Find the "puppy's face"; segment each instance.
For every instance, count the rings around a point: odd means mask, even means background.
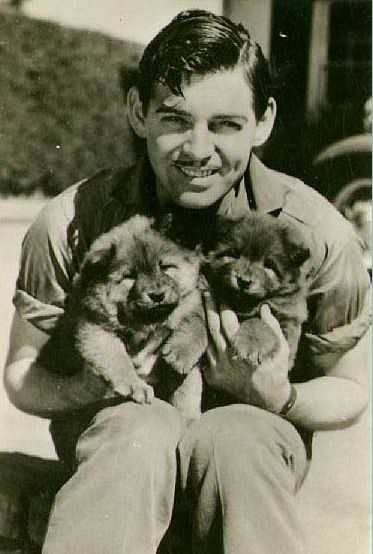
[[[240,312],[251,309],[262,300],[292,294],[300,288],[302,278],[301,267],[309,255],[309,251],[294,240],[290,230],[286,228],[275,219],[270,216],[258,215],[254,214],[237,221],[219,221],[213,240],[212,248],[207,255],[206,273],[209,280],[219,297],[223,299]]]
[[[87,263],[83,266],[82,277],[90,275],[90,295],[111,318],[116,320],[120,326],[134,322],[152,322],[164,320],[179,303],[181,299],[196,287],[199,269],[198,257],[182,249],[148,226],[139,230],[130,221],[108,234],[108,243],[102,252],[95,257],[94,273],[92,264]]]
[[[118,320],[123,322],[129,319],[149,320],[159,320],[168,316],[179,303],[182,297],[186,295],[197,285],[198,267],[197,258],[193,263],[190,257],[181,251],[177,246],[149,231],[141,239],[135,240],[131,248],[125,248],[119,255],[116,261],[117,268],[110,277],[117,283],[115,298],[118,307]]]

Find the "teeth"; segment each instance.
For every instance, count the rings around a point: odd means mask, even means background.
[[[188,167],[178,165],[179,169],[185,174],[190,177],[198,177],[202,178],[207,177],[213,174],[216,171],[210,170],[204,170],[197,168]]]

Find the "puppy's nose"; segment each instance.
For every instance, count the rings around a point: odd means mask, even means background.
[[[165,296],[165,293],[161,291],[158,292],[152,291],[153,292],[149,292],[148,295],[151,300],[156,303],[160,303],[164,300]]]
[[[253,282],[251,277],[250,276],[244,277],[237,276],[237,283],[239,288],[242,289],[247,289],[251,286],[252,282]]]

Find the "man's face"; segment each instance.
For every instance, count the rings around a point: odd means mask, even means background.
[[[195,75],[182,87],[183,96],[175,96],[166,86],[157,85],[146,114],[143,118],[143,135],[147,142],[148,155],[156,176],[158,197],[163,204],[172,203],[187,208],[204,208],[213,204],[220,199],[237,183],[241,180],[247,166],[252,146],[257,144],[257,132],[258,126],[253,109],[253,99],[252,92],[245,79],[240,67],[230,70],[223,70],[217,73],[201,76]]]

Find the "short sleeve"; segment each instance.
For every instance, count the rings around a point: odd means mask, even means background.
[[[70,216],[73,190],[66,194],[62,194],[49,202],[29,229],[23,241],[20,262],[20,268],[13,302],[17,311],[22,318],[28,321],[44,332],[50,332],[63,310],[66,296],[71,286],[71,281],[76,270],[72,248],[69,239],[69,225],[71,220]]]
[[[311,287],[309,300],[310,316],[304,335],[304,342],[312,358],[312,363],[321,368],[326,369],[332,366],[349,350],[354,347],[370,326],[371,318],[370,295],[370,282],[369,275],[364,264],[360,242],[353,232],[347,226],[338,228],[340,232],[337,239],[327,245],[325,251],[325,260],[315,277]]]

